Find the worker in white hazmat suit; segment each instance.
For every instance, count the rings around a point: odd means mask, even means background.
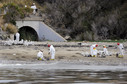
[[[39,50],[39,52],[37,54],[37,59],[40,60],[45,60],[45,59],[43,55],[43,51]]]
[[[123,57],[124,53],[124,49],[123,44],[119,43],[117,43],[119,50],[120,53],[118,57]]]
[[[32,7],[31,5],[31,7],[33,10],[33,14],[35,15],[36,14],[36,10],[37,8],[34,2]]]
[[[109,54],[107,49],[105,45],[103,45],[103,49],[104,55],[108,56]]]
[[[17,31],[16,36],[16,41],[19,42],[20,36],[20,35]]]
[[[55,58],[55,47],[54,49],[53,45],[48,45],[49,48],[50,46],[49,51],[49,52],[51,56],[51,60],[54,60]]]
[[[92,57],[96,57],[97,56],[97,52],[98,52],[96,48],[95,46],[93,49],[93,53],[92,51],[93,55]]]
[[[91,56],[94,57],[95,57],[97,52],[96,47],[99,45],[95,44],[93,45],[91,45],[90,48]]]

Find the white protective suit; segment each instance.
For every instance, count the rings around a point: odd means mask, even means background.
[[[108,56],[109,54],[107,49],[105,45],[103,48],[104,55]]]
[[[120,55],[124,55],[124,49],[123,44],[119,44],[118,46],[120,53]]]
[[[91,56],[95,55],[97,52],[98,51],[93,49],[96,47],[96,44],[93,45],[91,45],[90,48]]]
[[[39,51],[37,54],[37,58],[40,59],[41,57],[41,60],[45,60],[43,56],[43,52]]]
[[[32,7],[31,5],[31,7],[33,10],[33,14],[36,14],[36,10],[37,8],[34,2]]]
[[[97,51],[95,47],[94,48],[92,53],[93,55],[91,56],[97,56]]]
[[[52,44],[49,49],[49,53],[51,54],[51,59],[55,59],[55,49]]]
[[[18,42],[20,38],[20,34],[18,33],[16,33],[16,41]]]

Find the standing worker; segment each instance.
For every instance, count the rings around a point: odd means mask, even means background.
[[[35,4],[35,3],[32,4],[34,5],[30,7],[33,9],[33,14],[35,15],[37,11],[36,12],[37,8]]]
[[[107,49],[105,45],[103,45],[103,49],[104,55],[108,56],[109,54]]]
[[[98,45],[96,44],[92,45],[90,47],[91,56],[93,57],[96,57],[97,53],[96,47],[98,47]]]
[[[53,45],[49,45],[47,46],[51,48],[49,48],[49,53],[51,56],[51,60],[54,60],[55,58],[55,47],[54,49]]]
[[[20,39],[20,35],[17,31],[16,36],[16,40],[18,43]]]
[[[37,54],[37,59],[40,60],[44,61],[45,59],[43,56],[43,51],[39,50],[39,52]]]
[[[123,57],[124,53],[124,49],[123,44],[119,43],[117,43],[119,49],[120,55],[119,53],[118,57]]]

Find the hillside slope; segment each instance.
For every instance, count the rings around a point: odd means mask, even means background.
[[[127,14],[127,1],[125,0],[19,0],[0,0],[0,8],[4,8],[1,11],[1,12],[8,6],[10,10],[9,11],[6,15],[2,16],[0,16],[0,27],[4,30],[6,30],[5,25],[6,23],[15,25],[15,21],[17,18],[21,18],[22,19],[32,13],[30,7],[35,2],[40,12],[40,17],[44,18],[43,19],[44,24],[45,23],[56,31],[64,37],[70,37],[71,40],[98,40],[117,39],[127,39]],[[9,32],[13,29],[11,28],[7,31]],[[25,8],[25,5],[27,5],[27,8]],[[13,30],[14,31],[15,31],[14,27]]]
[[[125,0],[33,0],[39,3],[42,6],[43,10],[44,15],[45,13],[44,22],[50,25],[59,33],[64,36],[65,36],[69,35],[72,39],[79,40],[97,40],[116,39],[127,39],[127,1]]]

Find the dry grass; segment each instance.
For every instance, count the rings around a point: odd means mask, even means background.
[[[13,34],[17,32],[17,27],[14,25],[9,23],[7,26],[6,30],[9,31],[7,32]]]
[[[4,4],[0,3],[0,8],[4,6],[2,5]]]
[[[3,16],[0,16],[0,25],[3,24],[4,20],[3,21]]]
[[[3,16],[0,16],[0,26],[2,29],[3,31],[4,29],[4,25],[3,27],[4,23]]]

